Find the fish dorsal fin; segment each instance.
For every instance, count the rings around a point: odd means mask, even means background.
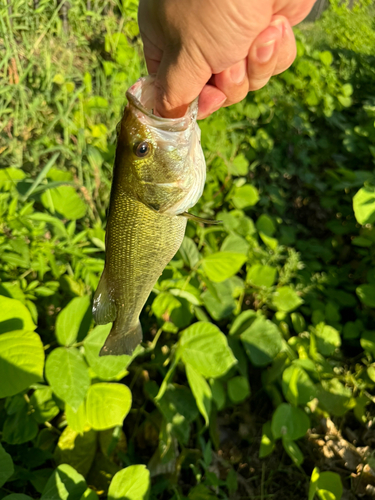
[[[108,289],[107,280],[106,268],[104,268],[100,281],[94,296],[93,305],[92,311],[95,322],[100,325],[106,324],[115,321],[117,315],[117,311],[116,306],[114,302],[110,297]]]
[[[223,223],[221,222],[223,221],[207,219],[196,216],[187,212],[184,212],[181,214],[180,215],[185,217],[193,221],[201,223],[214,225]]]

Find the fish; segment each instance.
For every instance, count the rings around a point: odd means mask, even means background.
[[[155,76],[146,76],[136,81],[126,93],[127,101],[118,134],[105,239],[105,266],[94,296],[92,310],[95,323],[101,325],[113,322],[112,327],[99,355],[131,355],[142,339],[142,329],[139,316],[154,286],[164,269],[179,249],[185,233],[187,218],[206,222],[188,212],[202,196],[206,175],[206,164],[200,141],[200,130],[197,122],[198,104],[197,100],[191,103],[185,115],[181,118],[169,119],[158,116],[153,113],[155,105]]]

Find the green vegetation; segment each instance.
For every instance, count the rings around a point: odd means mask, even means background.
[[[50,499],[192,500],[256,498],[321,499],[340,500],[344,489],[363,494],[371,492],[370,469],[375,464],[370,449],[360,454],[367,442],[363,431],[371,426],[375,397],[375,96],[375,35],[371,5],[349,11],[335,3],[317,24],[297,30],[298,55],[293,67],[240,104],[224,109],[200,123],[208,170],[205,192],[195,209],[196,215],[223,220],[222,225],[205,227],[189,222],[183,245],[160,278],[141,316],[145,340],[132,356],[98,358],[98,353],[111,325],[93,327],[90,302],[103,268],[105,224],[115,147],[116,127],[123,109],[126,89],[144,72],[136,18],[136,1],[55,2],[21,0],[0,5],[0,152],[0,498],[10,500]],[[328,439],[348,448],[354,467],[343,461],[337,470],[327,458]]]

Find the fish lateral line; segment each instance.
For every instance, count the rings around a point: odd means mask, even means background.
[[[217,225],[222,223],[222,221],[220,220],[215,220],[202,218],[198,216],[196,216],[187,212],[182,212],[184,213],[179,214],[179,216],[183,216],[195,222],[200,223],[212,225]]]

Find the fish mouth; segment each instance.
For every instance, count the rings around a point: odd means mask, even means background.
[[[139,79],[127,90],[126,95],[129,103],[151,121],[156,128],[171,131],[183,131],[189,128],[192,123],[196,121],[198,110],[198,98],[195,99],[190,105],[185,115],[179,118],[165,118],[155,115],[153,111],[155,104],[155,86],[154,88],[155,75],[150,75]]]

